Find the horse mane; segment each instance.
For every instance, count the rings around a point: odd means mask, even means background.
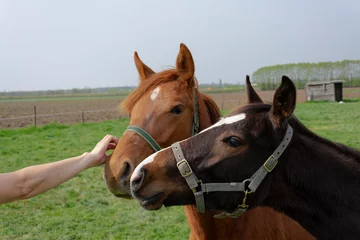
[[[297,119],[295,115],[292,115],[289,120],[289,124],[297,131],[304,136],[317,141],[332,148],[338,152],[346,155],[350,157],[353,157],[360,158],[360,152],[357,150],[351,147],[344,145],[340,143],[334,142],[318,135],[305,126],[301,121]],[[243,112],[250,113],[254,113],[269,112],[271,108],[271,105],[267,104],[259,103],[252,103],[254,104],[249,104],[234,111],[231,115],[236,114]]]
[[[357,150],[353,148],[340,143],[329,140],[316,134],[309,129],[305,126],[293,115],[289,120],[289,124],[295,129],[305,136],[306,136],[322,143],[325,145],[330,147],[342,154],[352,157],[360,158],[360,152]]]
[[[216,123],[222,116],[219,108],[215,102],[212,98],[204,94],[199,92],[200,93],[200,97],[203,99],[205,104],[212,124]]]
[[[149,91],[157,87],[158,85],[172,81],[177,80],[179,77],[178,71],[175,69],[168,69],[152,75],[147,79],[143,81],[140,82],[139,86],[130,93],[128,97],[123,100],[120,105],[120,107],[123,112],[130,113],[135,105],[143,95],[147,93]]]

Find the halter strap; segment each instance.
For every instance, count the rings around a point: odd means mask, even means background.
[[[125,132],[130,131],[135,132],[141,136],[145,141],[149,143],[149,144],[153,149],[156,152],[160,150],[161,150],[161,148],[157,142],[152,138],[150,134],[149,134],[143,129],[137,126],[131,125],[130,126],[129,125],[125,131]]]
[[[198,98],[195,87],[193,91],[194,99],[194,114],[193,121],[192,132],[192,136],[193,136],[198,133],[199,129],[199,119],[198,102]]]
[[[195,196],[197,211],[202,213],[205,212],[205,204],[204,200],[203,191],[198,191],[198,187],[200,182],[195,175],[192,170],[190,166],[185,158],[181,148],[179,142],[177,142],[173,144],[172,143],[171,147],[177,162],[177,167],[181,174],[185,179],[188,185],[193,192]]]
[[[277,164],[280,157],[286,149],[292,139],[293,131],[292,126],[288,125],[285,135],[282,141],[278,147],[277,147],[273,153],[258,170],[251,178],[251,181],[248,187],[253,192],[255,192],[267,174],[273,170]]]
[[[223,213],[213,216],[216,218],[221,218],[230,217],[234,218],[238,217],[246,211],[249,207],[246,203],[247,195],[253,192],[255,192],[268,173],[270,173],[276,166],[280,157],[286,149],[292,138],[293,128],[288,124],[285,135],[282,141],[272,154],[258,170],[254,173],[250,179],[247,179],[242,182],[220,183],[207,183],[203,184],[201,180],[199,180],[193,172],[183,153],[179,142],[172,144],[171,147],[177,163],[177,167],[182,176],[184,177],[188,185],[193,192],[195,196],[197,211],[202,213],[205,212],[205,208],[204,193],[215,192],[221,191],[222,192],[243,192],[245,193],[242,204],[238,206],[234,212],[230,213]],[[248,181],[249,183],[248,187],[245,186]]]
[[[135,132],[147,142],[155,152],[162,150],[160,146],[152,136],[143,129],[140,127],[133,125],[129,125],[131,126],[128,126],[124,132],[124,133],[130,131]],[[198,102],[198,98],[195,87],[194,89],[194,112],[193,119],[192,132],[192,136],[198,133],[199,129],[199,117]]]

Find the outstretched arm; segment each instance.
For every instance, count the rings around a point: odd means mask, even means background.
[[[114,149],[119,140],[115,137],[107,134],[95,147],[91,152],[87,152],[79,156],[55,162],[39,165],[27,167],[14,172],[0,174],[0,204],[33,197],[61,184],[75,176],[85,169],[103,164],[110,157],[105,154],[107,150]]]

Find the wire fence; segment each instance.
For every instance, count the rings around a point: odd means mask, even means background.
[[[35,110],[33,115],[22,116],[5,118],[0,118],[0,121],[12,120],[23,119],[33,119],[34,126],[37,126],[37,119],[41,118],[42,117],[56,116],[71,115],[77,115],[81,116],[82,123],[85,123],[85,113],[105,112],[114,111],[114,112],[119,110],[117,109],[108,109],[104,110],[89,110],[83,111],[85,110],[73,112],[65,112],[46,114],[37,114]],[[36,109],[36,106],[34,106],[34,109]]]
[[[33,108],[32,114],[21,116],[4,117],[0,117],[0,128],[15,128],[31,126],[39,126],[53,122],[65,124],[70,124],[92,122],[97,122],[107,120],[113,120],[121,118],[127,118],[129,114],[121,114],[118,108],[99,109],[91,110],[68,111],[66,112],[42,113],[38,113],[38,107],[35,105]],[[230,109],[237,106],[241,104],[243,99],[227,99],[222,95],[221,99],[215,100],[220,109]],[[27,111],[30,113],[30,110]]]
[[[129,116],[125,114],[120,114],[118,109],[85,110],[68,112],[49,113],[43,114],[38,114],[36,111],[36,106],[34,106],[34,114],[30,115],[0,118],[0,128],[14,128],[32,126],[38,126],[53,122],[65,124],[69,124],[91,122],[95,122],[114,119],[125,118]]]
[[[0,128],[18,128],[30,126],[38,126],[54,122],[64,124],[68,124],[92,122],[98,122],[106,120],[112,120],[122,118],[127,118],[128,114],[121,114],[117,107],[122,99],[91,99],[89,100],[78,100],[64,101],[60,100],[54,101],[32,102],[8,103],[0,103]],[[246,104],[247,98],[245,90],[240,92],[222,93],[212,93],[206,94],[213,99],[221,110],[232,110],[241,105]],[[352,88],[350,89],[344,89],[343,94],[344,99],[359,98],[360,88]],[[257,91],[264,102],[272,102],[274,91]],[[305,91],[301,89],[297,91],[297,102],[305,102]]]

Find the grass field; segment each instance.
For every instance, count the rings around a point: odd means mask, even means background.
[[[102,178],[103,171],[102,167],[87,170],[68,182],[44,194],[28,200],[5,204],[0,206],[0,239],[144,239],[187,239],[189,232],[185,216],[182,207],[163,208],[156,212],[148,212],[140,208],[137,202],[129,200],[117,199],[108,192]],[[95,144],[107,133],[120,136],[129,122],[125,119],[98,123],[79,124],[70,126],[51,124],[36,128],[32,127],[15,130],[0,130],[0,172],[12,171],[30,165],[54,161],[81,154],[85,151],[90,151]],[[354,100],[343,104],[333,103],[303,103],[297,105],[296,115],[305,125],[320,135],[356,148],[360,148],[360,101]]]

